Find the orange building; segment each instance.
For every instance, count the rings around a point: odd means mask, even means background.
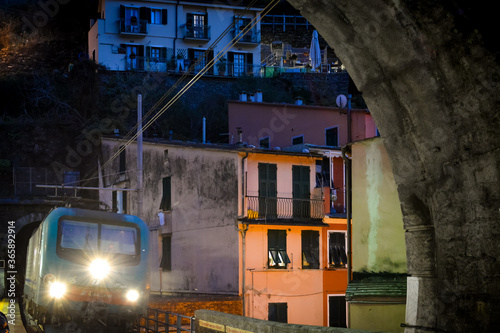
[[[254,318],[299,324],[346,327],[346,314],[345,291],[347,286],[346,249],[346,218],[326,218],[324,198],[329,196],[329,188],[317,187],[316,170],[317,161],[322,161],[322,155],[311,153],[301,153],[265,150],[254,150],[246,156],[244,166],[244,215],[239,219],[241,258],[241,282],[244,299],[244,315]]]

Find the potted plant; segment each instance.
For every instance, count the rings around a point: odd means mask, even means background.
[[[226,59],[222,57],[223,58],[220,58],[217,64],[218,74],[221,75],[225,75],[226,73],[227,64],[226,63]]]

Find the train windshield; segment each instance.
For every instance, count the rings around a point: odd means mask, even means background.
[[[139,255],[138,232],[137,228],[123,225],[114,225],[102,223],[91,223],[82,221],[66,220],[61,220],[59,225],[58,244],[58,250],[62,253],[75,254],[83,252],[90,254],[95,254],[99,253],[104,254],[131,256]]]

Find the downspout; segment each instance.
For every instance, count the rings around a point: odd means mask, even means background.
[[[181,0],[178,0],[175,7],[175,36],[173,41],[173,45],[174,59],[176,59],[176,41],[178,37],[178,11],[179,1]]]
[[[248,229],[248,224],[243,224],[243,229],[238,228],[238,229],[242,236],[242,266],[241,270],[242,274],[242,316],[245,316],[246,306],[245,297],[246,269],[245,271],[246,263],[245,257],[246,255],[246,233]],[[245,161],[250,153],[246,152],[245,156],[241,159],[241,171],[242,185],[241,183],[242,188],[241,193],[242,199],[241,213],[240,217],[244,217],[245,205],[244,207],[245,201]]]
[[[351,203],[352,199],[351,184],[352,177],[351,176],[352,171],[351,164],[351,158],[347,155],[351,153],[350,145],[342,146],[342,157],[344,161],[345,166],[345,170],[346,198],[346,207],[347,229],[347,265],[348,285],[351,280],[352,272],[352,250],[351,233],[352,207]],[[348,310],[348,316],[347,321],[349,326],[350,320],[350,313]]]

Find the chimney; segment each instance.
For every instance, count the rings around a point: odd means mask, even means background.
[[[303,104],[303,100],[302,97],[296,97],[295,100],[295,105],[301,105]]]
[[[255,94],[251,93],[253,94],[249,94],[249,96],[248,96],[250,101],[253,102],[255,102]]]
[[[262,92],[259,88],[254,94],[255,98],[255,102],[260,102],[264,101],[262,99]]]
[[[243,91],[239,93],[239,101],[247,101],[247,95],[245,91]]]

